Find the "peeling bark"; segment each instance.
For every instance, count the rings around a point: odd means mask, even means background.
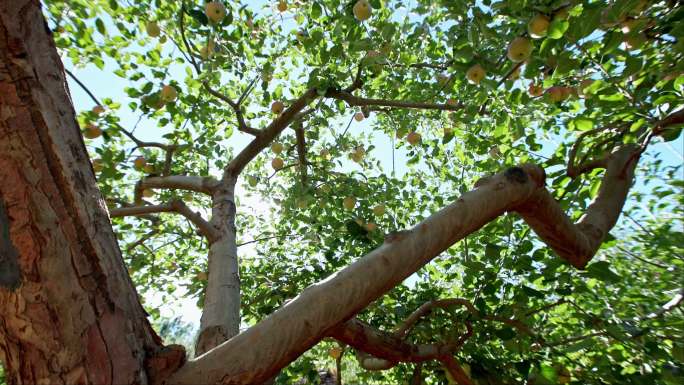
[[[213,195],[212,216],[210,223],[213,228],[217,229],[218,237],[210,246],[209,253],[209,270],[208,283],[205,294],[204,308],[201,316],[200,331],[196,346],[196,355],[200,355],[220,344],[239,333],[240,317],[240,282],[238,265],[235,220],[236,209],[234,196],[235,180],[227,177],[215,190]]]
[[[147,384],[148,379],[144,366],[145,358],[160,348],[160,340],[151,328],[127,273],[87,156],[68,93],[62,65],[46,26],[37,0],[0,1],[0,163],[1,241],[4,249],[16,251],[3,254],[4,266],[14,259],[22,280],[18,286],[0,285],[0,356],[11,384]],[[19,283],[13,275],[11,284]]]
[[[338,324],[350,318],[460,239],[480,228],[493,219],[525,201],[543,186],[543,170],[536,166],[527,165],[515,172],[500,173],[490,178],[478,188],[463,195],[457,201],[436,213],[399,237],[386,241],[383,245],[327,279],[306,289],[300,295],[259,323],[196,359],[190,361],[168,379],[169,384],[193,384],[199,376],[205,376],[207,383],[242,384],[260,384],[316,343]]]

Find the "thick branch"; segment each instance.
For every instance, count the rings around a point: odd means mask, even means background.
[[[174,384],[192,384],[201,374],[209,382],[225,382],[237,384],[250,384],[265,381],[324,337],[333,333],[336,325],[350,318],[452,245],[507,211],[518,211],[536,232],[563,258],[580,269],[585,266],[619,216],[632,180],[637,157],[632,157],[635,148],[631,146],[620,149],[611,156],[598,195],[578,224],[574,225],[544,187],[544,170],[534,164],[515,167],[477,182],[475,189],[464,194],[455,202],[426,219],[411,230],[389,234],[381,246],[324,281],[309,287],[297,297],[256,325],[196,359],[188,362],[167,380]],[[312,92],[306,101],[314,97]]]
[[[182,368],[168,379],[168,383],[179,384],[193,384],[201,373],[207,383],[223,381],[238,384],[259,383],[265,381],[329,333],[335,326],[354,315],[459,240],[480,228],[498,216],[528,200],[538,190],[543,188],[543,170],[537,166],[527,165],[494,175],[474,190],[463,194],[457,201],[426,219],[411,230],[388,234],[383,245],[322,282],[309,287],[297,297],[262,321],[198,358],[187,362]]]
[[[211,195],[215,187],[218,182],[214,178],[210,177],[175,175],[169,175],[171,176],[148,177],[141,180],[137,187],[140,189],[176,189],[192,191],[203,193]]]
[[[460,110],[464,107],[461,103],[453,104],[442,104],[397,100],[375,99],[362,98],[355,96],[348,92],[331,89],[326,92],[326,97],[342,100],[351,106],[379,106],[400,108],[436,110],[449,111],[456,111]]]
[[[467,374],[456,361],[451,355],[445,355],[441,360],[444,367],[455,381],[456,381],[458,385],[474,385]]]
[[[634,171],[638,158],[633,156],[638,150],[638,146],[624,146],[612,153],[607,160],[606,169],[598,194],[577,224],[573,224],[547,190],[543,189],[538,190],[533,197],[524,204],[515,209],[533,229],[557,254],[577,268],[584,268],[599,248],[608,232],[615,224],[620,214],[633,181]]]
[[[224,173],[224,178],[228,176],[237,176],[247,164],[274,140],[297,116],[317,95],[316,89],[313,88],[308,90],[291,104],[284,112],[270,123],[267,127],[260,131],[260,134],[247,145],[227,166]]]

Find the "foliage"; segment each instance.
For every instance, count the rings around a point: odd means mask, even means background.
[[[359,73],[364,84],[359,96],[387,101],[403,100],[444,105],[454,99],[460,106],[452,110],[395,108],[387,103],[361,109],[324,96],[313,103],[314,112],[304,120],[307,177],[303,182],[295,130],[286,130],[276,140],[284,145],[284,168],[275,172],[269,164],[276,155],[267,149],[245,168],[238,192],[237,232],[241,243],[240,258],[244,325],[252,325],[312,284],[323,279],[381,244],[384,234],[409,227],[449,203],[482,176],[525,161],[543,164],[554,196],[574,219],[579,217],[598,190],[600,171],[570,179],[565,172],[568,152],[579,134],[601,127],[612,128],[587,138],[579,156],[591,159],[621,143],[645,143],[647,127],[681,106],[684,90],[684,10],[678,2],[612,1],[404,1],[372,0],[373,16],[362,24],[352,16],[354,2],[337,0],[293,1],[283,14],[270,2],[226,2],[227,17],[216,25],[207,21],[201,2],[179,1],[66,0],[46,2],[45,11],[61,54],[79,73],[90,65],[117,77],[123,98],[102,98],[103,115],[80,104],[79,124],[96,124],[104,130],[102,138],[86,141],[93,159],[102,160],[98,182],[110,208],[133,202],[134,185],[143,175],[157,175],[166,167],[163,149],[136,145],[130,134],[139,123],[145,139],[180,145],[167,172],[215,177],[249,139],[236,122],[234,110],[208,93],[203,81],[234,100],[245,94],[241,112],[252,127],[263,128],[273,119],[272,101],[291,101],[312,86],[323,96],[328,90],[348,87]],[[535,335],[525,335],[505,324],[483,320],[460,308],[441,309],[418,324],[409,339],[416,342],[433,342],[460,336],[471,321],[476,331],[456,355],[479,384],[519,383],[634,384],[675,384],[681,381],[684,320],[680,309],[648,319],[680,289],[684,265],[682,168],[671,165],[660,146],[647,151],[638,172],[639,181],[624,217],[587,271],[578,271],[562,262],[515,217],[500,218],[455,246],[360,314],[361,319],[388,331],[426,301],[457,296],[470,300],[481,314],[520,319]],[[116,218],[113,222],[132,277],[143,293],[162,293],[165,299],[180,295],[197,297],[200,307],[206,279],[206,243],[188,222],[171,213],[151,219]],[[532,40],[535,49],[515,80],[518,64],[506,60],[507,45],[516,37],[526,35],[527,21],[540,12],[551,19],[547,38]],[[286,383],[315,376],[318,369],[331,364],[326,354],[333,342],[320,343],[281,373],[279,381]],[[384,372],[365,372],[346,354],[344,380],[360,383],[404,383],[414,368],[403,364]],[[211,202],[201,194],[156,189],[152,203],[179,198],[208,215]],[[447,379],[436,363],[425,365],[426,383],[446,383]],[[477,63],[487,71],[480,84],[468,83],[465,72]],[[160,92],[165,84],[178,89],[178,99],[164,104]],[[145,34],[147,22],[156,22],[163,33],[156,39]],[[151,168],[137,171],[132,160],[143,155]],[[414,130],[422,135],[419,144],[411,145],[405,137]],[[341,202],[350,195],[356,198],[354,210],[346,210]],[[673,128],[662,140],[678,140],[681,128]],[[530,83],[547,90],[543,96],[531,96]],[[372,209],[381,202],[387,210],[380,216]],[[368,118],[360,123],[352,118],[360,111]],[[364,155],[357,162],[351,158],[361,147]],[[553,102],[555,90],[564,93],[563,100]],[[146,308],[153,317],[159,317],[158,308]],[[110,85],[90,84],[101,91]]]

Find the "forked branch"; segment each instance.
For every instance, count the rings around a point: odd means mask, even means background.
[[[182,215],[197,227],[198,232],[202,235],[206,237],[210,244],[219,238],[219,234],[217,230],[198,213],[192,211],[182,200],[172,200],[171,202],[154,205],[134,206],[118,208],[110,210],[110,216],[113,217],[140,216],[165,212],[174,212]]]

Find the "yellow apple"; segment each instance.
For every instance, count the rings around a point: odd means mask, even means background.
[[[286,1],[282,0],[278,3],[277,7],[278,11],[282,13],[288,10],[288,5]]]
[[[95,159],[92,161],[92,165],[94,172],[98,173],[102,171],[104,169],[104,165],[102,160],[100,159]]]
[[[201,58],[205,60],[211,57],[214,52],[215,48],[215,44],[214,41],[210,40],[207,45],[202,47],[200,50],[200,54]]]
[[[223,3],[219,1],[209,1],[205,6],[205,13],[207,17],[211,22],[216,23],[221,22],[226,15],[226,9]]]
[[[284,164],[283,158],[277,157],[272,160],[271,165],[275,170],[279,170],[283,168]]]
[[[272,113],[279,115],[280,114],[284,111],[284,106],[283,102],[279,101],[276,101],[272,103],[271,108]]]
[[[533,44],[529,39],[522,37],[516,37],[509,45],[507,53],[507,57],[512,61],[517,63],[525,60],[531,55],[533,48]]]
[[[362,122],[360,121],[364,120],[364,116],[362,112],[358,112],[354,115],[354,119],[358,122]]]
[[[83,134],[86,138],[93,139],[100,137],[102,134],[102,130],[97,126],[93,124],[88,124],[85,129]]]
[[[140,171],[144,170],[145,167],[147,163],[146,164],[146,159],[142,156],[138,156],[140,157],[135,158],[134,163],[134,167],[135,169]]]
[[[381,204],[377,204],[379,205],[374,206],[372,210],[373,210],[373,213],[377,216],[383,216],[385,213],[386,209],[385,205]]]
[[[283,144],[282,144],[278,142],[274,142],[271,146],[271,150],[276,154],[280,154],[283,150],[284,148]]]
[[[172,102],[176,99],[178,94],[176,88],[170,85],[166,85],[161,89],[160,99],[164,102],[169,103],[167,102]]]
[[[414,131],[412,132],[410,132],[407,136],[407,140],[410,144],[414,146],[418,144],[421,140],[421,135],[418,133]]]
[[[328,160],[330,158],[330,154],[329,150],[328,150],[324,148],[324,149],[321,150],[319,154],[323,159]]]
[[[528,23],[528,32],[531,37],[535,39],[539,39],[545,37],[547,34],[550,23],[549,17],[541,14],[536,14]]]
[[[152,164],[146,164],[143,168],[144,172],[150,174],[154,172],[155,170],[155,166]]]
[[[328,353],[330,357],[334,358],[332,359],[337,359],[341,356],[343,351],[341,348],[337,347],[334,347],[330,349]]]
[[[367,0],[358,0],[353,7],[353,13],[357,20],[364,21],[370,18],[372,12],[372,8]]]
[[[153,190],[149,189],[144,189],[142,192],[142,196],[148,198],[153,197],[155,195]]]
[[[475,64],[467,70],[466,75],[466,77],[470,83],[475,84],[479,84],[484,78],[486,73],[484,69],[478,64]]]
[[[153,21],[151,21],[146,24],[146,30],[147,34],[151,37],[158,37],[160,34],[160,29],[157,23]]]
[[[97,115],[100,115],[104,113],[105,112],[105,108],[104,107],[100,105],[97,105],[93,107],[92,112]]]
[[[501,153],[498,147],[496,146],[494,146],[489,149],[489,153],[490,157],[495,158],[497,158],[501,156]]]
[[[348,196],[344,198],[343,203],[343,207],[347,210],[351,210],[355,207],[356,203],[356,198],[352,196]]]

